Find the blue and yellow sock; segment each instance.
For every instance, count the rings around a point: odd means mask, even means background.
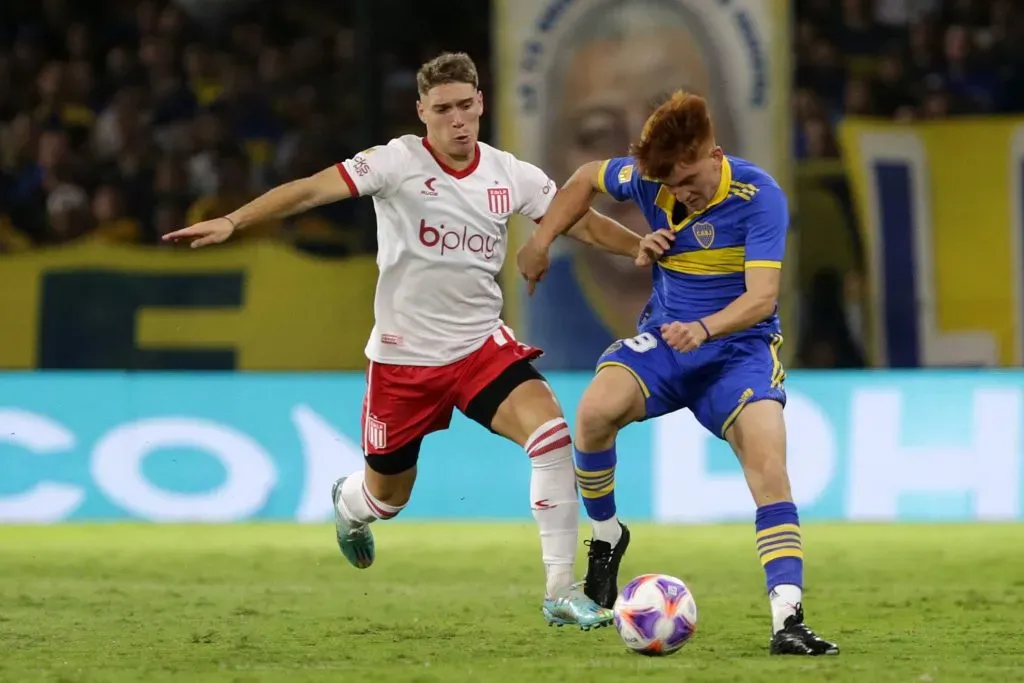
[[[765,571],[768,592],[780,584],[792,585],[802,588],[803,582],[803,554],[798,513],[795,504],[791,502],[778,502],[758,508],[756,515],[756,538],[758,554]]]
[[[757,550],[764,570],[772,609],[773,623],[773,632],[782,629],[787,618],[796,612],[802,601],[803,575],[803,552],[798,512],[794,502],[778,502],[758,508],[755,521]]]
[[[613,544],[617,542],[620,531],[616,515],[616,506],[614,493],[615,483],[616,452],[614,445],[607,450],[589,453],[582,452],[574,448],[576,478],[587,514],[593,522],[595,538]]]

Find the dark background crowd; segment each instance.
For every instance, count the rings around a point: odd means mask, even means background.
[[[158,244],[160,234],[231,210],[274,184],[315,172],[374,143],[421,129],[414,110],[416,67],[443,49],[465,49],[478,61],[484,91],[492,91],[490,3],[479,0],[446,0],[444,22],[437,22],[434,4],[392,0],[240,2],[227,21],[211,22],[167,0],[4,0],[0,5],[0,255],[39,246],[88,241]],[[795,0],[794,157],[807,166],[837,157],[836,123],[848,114],[910,120],[1024,111],[1024,5],[1014,0]],[[814,367],[863,366],[863,272],[854,253],[850,266],[821,268],[802,286],[800,365]],[[348,255],[376,249],[371,206],[344,201],[291,219],[245,231],[241,239],[275,238],[320,255]],[[845,179],[834,176],[828,191],[843,202]],[[483,124],[482,139],[491,139],[489,111]],[[855,234],[846,249],[857,252]]]
[[[457,44],[478,56],[483,75],[489,75],[487,3],[458,0],[445,3],[453,18],[432,32],[429,40],[408,41],[426,4],[376,0],[369,2],[254,2],[220,22],[207,24],[175,3],[158,0],[5,0],[0,5],[0,253],[85,239],[155,244],[161,234],[193,222],[223,214],[275,184],[320,170],[378,140],[415,130],[415,68],[444,44]],[[374,249],[373,233],[357,205],[340,203],[279,224],[264,225],[244,233],[246,239],[274,237],[339,256]],[[360,12],[404,17],[404,22],[372,21],[378,30],[370,37],[354,30]],[[373,40],[373,59],[362,59],[368,38]]]
[[[796,157],[801,158],[836,157],[835,123],[845,115],[877,116],[907,121],[945,118],[955,116],[1024,112],[1024,3],[1014,0],[797,0],[795,46],[796,65],[795,86]]]

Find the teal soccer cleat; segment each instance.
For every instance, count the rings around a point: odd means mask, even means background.
[[[335,482],[332,488],[332,497],[335,514],[337,543],[344,557],[354,566],[361,569],[370,567],[373,563],[375,558],[375,547],[373,535],[368,525],[355,525],[343,517],[339,510],[339,501],[342,485],[347,478],[343,477]]]
[[[614,618],[612,610],[603,608],[586,596],[580,588],[581,584],[575,584],[563,593],[544,601],[542,612],[549,625],[561,626],[574,625],[585,631],[606,626],[612,623]]]

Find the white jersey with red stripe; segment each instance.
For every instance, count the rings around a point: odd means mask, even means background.
[[[450,168],[435,155],[426,139],[409,134],[358,154],[336,166],[354,196],[372,195],[377,220],[379,277],[374,302],[375,324],[365,350],[368,358],[379,363],[419,366],[443,366],[470,355],[501,329],[502,292],[497,280],[506,254],[508,220],[515,212],[537,221],[544,215],[555,193],[556,185],[541,169],[484,143],[478,144],[471,164],[461,171]]]

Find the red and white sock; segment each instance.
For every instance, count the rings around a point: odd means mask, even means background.
[[[575,480],[575,474],[572,456],[572,442],[568,426],[563,418],[558,418],[541,425],[527,441],[525,448],[532,466],[530,493],[532,513],[540,529],[542,556],[546,571],[546,595],[551,597],[569,587],[574,582],[574,567],[579,528],[580,505]]]
[[[379,519],[383,520],[394,518],[405,506],[394,506],[382,502],[372,495],[366,486],[364,474],[361,470],[347,477],[342,485],[339,500],[339,510],[344,518],[355,524],[368,524]]]

